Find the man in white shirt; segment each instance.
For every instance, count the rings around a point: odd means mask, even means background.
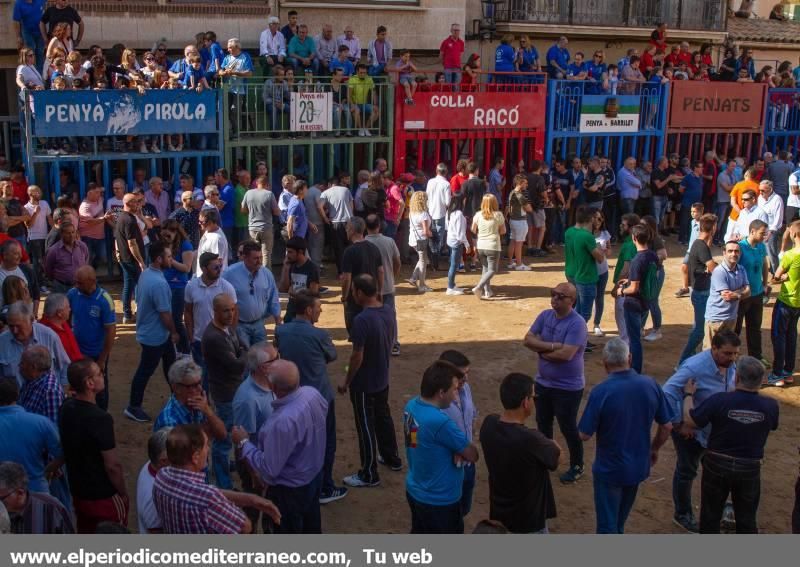
[[[259,47],[260,45],[259,55],[264,58],[265,69],[268,73],[275,64],[283,64],[286,56],[286,41],[284,36],[279,30],[280,19],[271,15],[268,19],[268,28],[263,31],[260,36]]]
[[[202,230],[204,231],[199,243],[196,256],[199,258],[204,252],[210,252],[218,255],[222,261],[222,270],[228,267],[228,243],[224,233],[219,225],[220,221],[220,215],[218,210],[214,209],[203,209],[200,213],[200,218],[199,222]],[[202,270],[198,263],[196,270],[196,277],[202,276]]]
[[[752,221],[758,219],[768,224],[768,219],[767,215],[757,204],[755,192],[751,190],[747,190],[742,195],[742,200],[744,207],[740,212],[738,219],[734,222],[729,221],[727,230],[725,236],[725,243],[734,240],[739,241],[745,238],[749,235],[749,226]]]
[[[430,240],[432,266],[435,270],[439,270],[439,256],[446,241],[446,227],[445,218],[451,198],[451,191],[450,184],[446,177],[447,173],[447,166],[440,162],[437,166],[437,175],[428,181],[426,189],[428,204],[428,211],[432,219],[432,236]]]
[[[152,490],[158,470],[169,464],[166,452],[166,439],[171,428],[165,427],[156,431],[150,436],[147,447],[149,461],[143,466],[138,475],[136,497],[139,534],[162,533],[162,523],[153,501]]]
[[[784,216],[784,204],[782,198],[774,190],[773,182],[769,180],[764,180],[760,182],[759,189],[760,193],[757,201],[758,207],[767,215],[768,233],[765,241],[767,249],[772,273],[777,270],[779,263],[778,257],[781,237],[781,232],[783,228]]]

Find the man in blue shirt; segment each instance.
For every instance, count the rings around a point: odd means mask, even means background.
[[[344,77],[350,77],[356,72],[353,64],[349,59],[349,47],[346,45],[339,45],[338,50],[338,56],[330,61],[329,68],[331,74],[333,74],[334,70],[340,68],[342,69]]]
[[[135,297],[137,306],[136,338],[142,349],[139,365],[132,379],[129,403],[123,414],[130,419],[139,422],[148,422],[152,419],[142,408],[145,389],[150,378],[161,360],[165,378],[176,358],[175,344],[179,337],[175,328],[172,316],[172,293],[162,271],[172,265],[171,249],[160,242],[153,242],[150,247],[151,264],[142,273],[137,284]]]
[[[720,533],[720,526],[728,496],[733,498],[736,520],[736,533],[758,534],[757,513],[760,496],[760,469],[768,434],[778,428],[779,406],[777,400],[758,395],[765,375],[765,369],[761,362],[748,355],[738,361],[735,382],[735,392],[716,393],[698,406],[691,399],[695,393],[695,384],[690,380],[684,387],[684,423],[711,428],[708,443],[708,450],[703,457],[700,533]]]
[[[721,330],[734,330],[736,325],[739,301],[750,296],[750,287],[747,272],[738,262],[741,255],[741,248],[737,242],[731,241],[725,244],[722,263],[717,266],[711,274],[709,296],[706,306],[703,349],[710,348],[713,336]]]
[[[216,184],[219,189],[220,199],[224,204],[223,208],[219,211],[220,215],[220,225],[224,233],[231,252],[236,251],[238,244],[238,239],[235,234],[234,228],[235,222],[235,201],[236,197],[235,193],[235,189],[230,179],[230,175],[226,169],[222,168],[217,170],[214,174]],[[232,252],[229,256],[233,257]]]
[[[225,79],[229,78],[229,118],[233,136],[238,137],[239,132],[243,125],[252,126],[251,116],[246,112],[246,88],[247,78],[253,75],[253,63],[249,54],[241,50],[240,40],[236,38],[230,38],[227,43],[228,54],[223,60],[217,76]]]
[[[13,10],[13,20],[15,24],[17,39],[17,46],[18,50],[25,46],[33,49],[36,57],[36,68],[41,70],[44,64],[45,40],[40,29],[40,22],[45,10],[47,0],[16,0]]]
[[[679,190],[681,194],[681,206],[679,220],[679,243],[687,246],[690,234],[691,208],[694,203],[702,201],[703,183],[703,162],[697,161],[692,164],[692,172],[684,177],[681,182]]]
[[[104,373],[105,388],[97,397],[97,406],[106,411],[108,406],[108,361],[116,334],[116,319],[114,302],[108,292],[97,285],[96,272],[90,265],[79,267],[75,274],[75,287],[69,290],[67,295],[72,315],[72,328],[81,353],[85,356],[93,359]]]
[[[497,157],[495,160],[494,166],[488,177],[488,193],[494,195],[497,201],[498,207],[501,211],[503,207],[503,198],[502,194],[505,186],[505,176],[503,175],[504,161],[504,157]]]
[[[320,503],[325,504],[343,498],[347,493],[347,488],[335,486],[332,475],[336,448],[336,426],[334,393],[326,366],[337,359],[337,353],[328,332],[315,326],[319,319],[322,310],[320,298],[304,289],[295,294],[294,299],[296,314],[292,321],[276,328],[276,341],[281,357],[296,364],[300,373],[300,385],[315,387],[329,404],[326,422],[326,446]]]
[[[419,395],[406,404],[403,418],[406,452],[410,470],[406,477],[406,495],[412,518],[411,534],[446,534],[463,533],[464,527],[460,504],[464,474],[463,467],[465,462],[476,463],[479,457],[476,446],[469,442],[466,435],[443,410],[451,405],[458,396],[458,381],[462,374],[453,364],[438,359],[423,374]]]
[[[562,35],[557,42],[550,47],[546,55],[548,73],[551,79],[565,79],[567,76],[567,67],[569,63],[570,55],[567,48],[568,42],[567,38]]]
[[[587,80],[591,81],[592,83],[588,90],[592,94],[600,94],[602,91],[604,82],[607,78],[607,66],[604,62],[604,53],[601,49],[594,52],[592,60],[587,63]]]
[[[576,52],[573,62],[567,66],[567,78],[570,80],[577,80],[582,81],[586,79],[588,75],[588,64],[584,60],[584,56],[583,52]]]
[[[593,467],[594,495],[598,533],[623,533],[626,520],[634,503],[639,485],[649,476],[651,465],[657,460],[658,452],[668,438],[672,427],[670,410],[663,392],[653,378],[639,374],[630,368],[631,355],[628,345],[621,338],[612,338],[603,349],[603,363],[609,377],[592,390],[578,427],[583,441],[588,441],[596,432],[597,436],[596,455]],[[650,432],[654,419],[659,425],[651,445]]]
[[[741,342],[738,336],[731,331],[725,330],[715,335],[710,348],[685,360],[662,387],[670,407],[673,429],[671,434],[677,457],[672,486],[674,509],[673,522],[691,533],[697,533],[698,527],[694,516],[691,495],[693,480],[696,478],[700,460],[708,444],[709,426],[699,428],[683,421],[684,387],[689,380],[694,380],[696,387],[693,399],[696,408],[710,397],[720,392],[734,391],[735,386],[736,360],[739,354]]]
[[[761,332],[764,304],[763,299],[769,295],[771,288],[768,284],[770,280],[769,262],[767,248],[764,242],[768,233],[768,224],[756,218],[750,224],[748,237],[739,242],[741,253],[739,264],[746,271],[750,288],[750,296],[740,300],[738,305],[735,332],[739,336],[744,322],[746,326],[746,339],[748,355],[765,362],[762,351]]]
[[[261,245],[253,241],[245,241],[242,246],[242,261],[234,264],[223,272],[222,278],[232,285],[236,293],[238,312],[237,333],[244,346],[248,347],[253,344],[266,340],[265,319],[271,316],[278,326],[281,322],[279,296],[277,286],[272,272],[262,266],[262,258]]]

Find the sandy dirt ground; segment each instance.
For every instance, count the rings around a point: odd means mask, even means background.
[[[419,296],[407,283],[398,284],[397,299],[402,356],[392,359],[390,401],[399,443],[402,450],[402,408],[409,399],[418,394],[422,372],[445,348],[461,349],[471,360],[470,380],[479,415],[476,433],[484,416],[501,411],[498,388],[503,376],[513,371],[535,374],[537,361],[522,345],[523,336],[539,312],[549,307],[549,288],[564,280],[561,249],[557,255],[534,262],[532,272],[500,272],[491,284],[498,297],[483,302],[472,296],[446,297],[446,272],[431,273],[427,283],[436,291]],[[800,387],[764,390],[781,402],[781,428],[770,436],[762,476],[762,493],[759,517],[762,532],[789,533],[794,483],[797,476],[800,421]],[[352,489],[345,499],[323,507],[323,531],[331,533],[408,533],[411,520],[404,494],[404,473],[381,468],[382,484],[376,488]],[[111,359],[111,409],[131,495],[135,494],[136,477],[146,458],[146,443],[152,426],[128,421],[122,414],[139,355],[134,326],[121,324]],[[654,343],[645,343],[645,372],[663,383],[669,377],[691,329],[692,309],[688,298],[676,299],[672,293],[679,287],[681,250],[671,242],[666,281],[662,297],[664,339]],[[668,441],[649,479],[641,485],[635,506],[626,527],[629,533],[681,533],[672,522],[671,482],[674,465],[674,449]],[[594,455],[594,441],[585,444],[587,474],[575,485],[563,486],[556,477],[568,467],[567,447],[556,426],[557,440],[565,449],[558,472],[552,475],[559,516],[549,524],[553,533],[593,533],[595,524],[590,466]],[[320,326],[331,332],[340,358],[328,367],[333,382],[340,382],[350,353],[336,281],[325,279],[332,291],[324,297]],[[338,442],[334,474],[338,484],[344,476],[357,470],[359,459],[351,405],[346,397],[337,398]],[[489,513],[489,493],[486,466],[480,461],[472,511],[466,520],[467,532]],[[155,418],[168,396],[168,389],[160,368],[146,390],[144,409]],[[585,401],[592,387],[605,379],[599,350],[587,356]],[[603,327],[610,337],[616,334],[611,297],[607,293]],[[766,358],[771,359],[769,332],[772,307],[766,309],[762,334]],[[457,284],[468,288],[476,285],[478,274],[459,274]],[[699,518],[699,478],[695,485],[693,503]],[[120,321],[119,285],[107,286],[115,297]],[[136,517],[133,509],[129,525],[136,530]],[[403,266],[402,283],[412,267]],[[601,345],[608,339],[591,339]]]

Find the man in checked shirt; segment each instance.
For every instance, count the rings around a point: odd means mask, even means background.
[[[42,415],[57,425],[58,414],[65,397],[59,378],[52,370],[52,361],[49,351],[44,346],[34,345],[27,348],[23,351],[19,366],[19,372],[25,382],[20,390],[19,405],[30,413]]]

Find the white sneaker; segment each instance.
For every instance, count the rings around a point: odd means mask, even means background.
[[[446,295],[453,296],[464,295],[464,291],[456,288],[448,288],[446,291]]]
[[[420,285],[418,288],[419,293],[424,293],[429,292],[434,290],[426,285]]]
[[[145,143],[143,142],[142,142],[139,147],[139,152],[142,153],[149,153]]]
[[[484,298],[491,298],[495,295],[493,291],[490,286],[487,285],[484,290]]]
[[[174,145],[170,143],[169,145],[168,143],[168,151],[173,152],[177,151]]]
[[[362,127],[360,130],[359,128],[358,135],[359,137],[363,137],[367,134],[365,134],[365,131]]]
[[[663,338],[663,336],[660,330],[654,330],[644,337],[644,340],[649,342],[653,342]]]
[[[600,326],[595,326],[594,329],[594,336],[599,337],[604,337],[606,333],[602,330]]]
[[[479,297],[482,295],[483,291],[483,289],[479,287],[476,286],[471,290],[473,294]]]
[[[365,128],[364,131],[364,136],[367,137],[372,137],[372,135],[369,130],[370,129]]]
[[[161,152],[160,148],[156,145],[152,145],[151,147],[151,151],[156,154],[161,153]]]
[[[374,487],[380,485],[380,480],[371,483],[365,481],[361,479],[357,473],[344,477],[343,481],[345,485],[352,487]]]
[[[515,271],[530,271],[533,269],[528,266],[523,264],[516,267]]]
[[[515,270],[517,267],[516,263],[513,262],[507,266],[508,270]]]

